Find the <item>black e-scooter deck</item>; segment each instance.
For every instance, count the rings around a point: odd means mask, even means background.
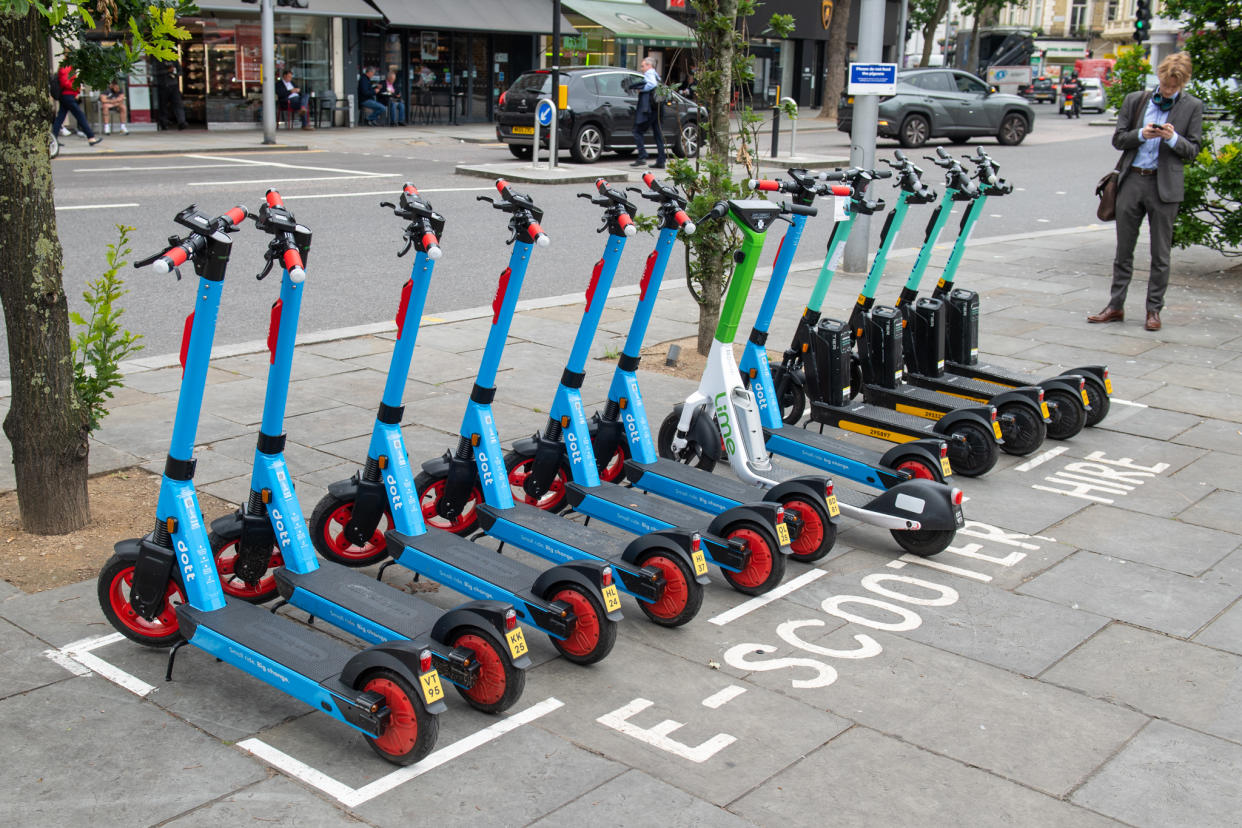
[[[321,564],[320,568],[307,573],[295,573],[285,568],[277,569],[275,576],[281,597],[289,601],[296,589],[316,597],[314,614],[337,627],[352,632],[355,624],[350,615],[360,615],[392,632],[392,638],[414,638],[428,635],[445,611],[409,593],[384,583],[358,570],[338,566],[329,568]],[[341,607],[346,612],[332,613],[330,605]]]

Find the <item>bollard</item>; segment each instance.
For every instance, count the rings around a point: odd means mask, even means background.
[[[779,149],[779,135],[780,113],[780,107],[778,105],[773,107],[771,146],[771,150],[770,154],[773,159],[777,158]]]
[[[798,119],[796,115],[791,118],[792,123],[790,128],[791,134],[789,157],[795,156],[796,132]],[[795,112],[797,112],[797,104],[795,100],[789,97],[781,98],[780,104],[791,103],[795,108]],[[774,155],[775,158],[775,150]]]
[[[534,126],[532,153],[531,168],[534,169],[538,168],[538,159],[540,147],[540,126],[537,112],[533,122]]]

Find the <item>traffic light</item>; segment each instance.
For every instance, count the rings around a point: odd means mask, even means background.
[[[1135,0],[1135,17],[1133,39],[1136,43],[1141,43],[1150,39],[1151,13],[1151,0]]]

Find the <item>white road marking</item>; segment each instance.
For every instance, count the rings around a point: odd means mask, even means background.
[[[79,640],[56,650],[45,651],[44,655],[77,675],[85,675],[93,672],[141,697],[145,697],[156,689],[147,683],[94,655],[91,651],[124,639],[122,633],[116,632],[111,634]],[[66,660],[74,661],[88,672],[83,673],[67,665]]]
[[[896,561],[890,562],[887,566],[895,569],[902,568],[907,564],[915,564],[936,570],[973,579],[986,583],[991,581],[992,577],[988,575],[942,563],[930,559],[904,553],[901,558]]]
[[[799,576],[780,585],[769,592],[746,601],[741,604],[710,619],[710,623],[720,626],[727,624],[741,617],[801,588],[827,574],[824,570],[812,569]]]
[[[398,197],[399,194],[395,195],[393,190],[378,191],[337,193],[281,196],[285,200],[336,198],[372,196],[391,196]],[[494,190],[490,185],[481,187],[434,188],[420,189],[419,193],[465,192]]]
[[[251,738],[237,743],[238,747],[243,749],[270,765],[342,802],[351,795],[356,793],[355,789],[300,761],[256,738]]]
[[[104,167],[84,168],[75,168],[74,173],[88,173],[134,171],[152,171],[194,169],[229,168],[245,166],[235,162],[233,163],[179,165],[145,166]]]
[[[137,203],[116,203],[112,204],[99,204],[83,205],[63,206],[57,205],[54,209],[63,211],[74,210],[85,210],[136,207],[141,206]]]
[[[703,763],[718,752],[736,741],[736,737],[725,733],[718,733],[696,746],[687,745],[671,738],[670,734],[686,724],[670,719],[665,719],[651,728],[642,728],[628,720],[652,706],[655,702],[642,698],[636,698],[627,704],[596,719],[598,723],[657,748],[694,763]]]
[[[700,704],[711,709],[717,709],[730,701],[746,692],[746,688],[736,685],[731,685],[704,699]]]
[[[333,173],[366,177],[367,176],[382,176],[387,174],[349,169],[335,168],[295,164],[265,160],[234,158],[227,156],[199,155],[187,155],[184,157],[213,161],[235,161],[240,164],[281,168],[295,170],[302,170]]]
[[[368,174],[289,178],[271,178],[221,181],[190,182],[183,186],[249,185],[259,185],[263,184],[336,180],[343,181],[348,180],[369,179],[381,177],[401,177],[401,173],[392,173],[390,174]]]
[[[1026,472],[1046,462],[1067,451],[1067,447],[1062,446],[1050,449],[1015,467],[1018,472]]]
[[[1040,218],[1036,220],[1038,221],[1036,222],[1043,223],[1050,223],[1050,219]]]
[[[1115,398],[1115,397],[1110,399],[1112,403],[1135,407],[1146,408],[1150,407],[1146,404]]]

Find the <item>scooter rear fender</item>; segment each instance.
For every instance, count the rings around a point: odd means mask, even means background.
[[[691,537],[694,533],[689,529],[674,528],[651,532],[634,538],[622,552],[622,559],[626,562],[637,566],[645,555],[653,552],[680,559],[693,575],[695,571],[691,550]],[[706,573],[693,576],[700,585],[710,583],[710,579]],[[720,540],[721,545],[727,542]]]
[[[545,601],[552,601],[550,594],[553,586],[562,583],[569,583],[594,596],[602,607],[603,569],[607,564],[598,561],[580,560],[558,565],[543,571],[532,586],[531,591]],[[620,611],[609,612],[605,609],[606,617],[614,621],[620,621],[623,617]]]
[[[945,441],[925,438],[897,445],[885,452],[880,461],[882,467],[876,467],[885,489],[889,489],[909,479],[902,474],[895,471],[900,459],[911,454],[917,455],[933,468],[941,468],[942,447]]]
[[[1006,390],[996,394],[988,401],[999,409],[1002,405],[1013,404],[1029,407],[1042,417],[1040,411],[1039,400],[1042,392],[1040,388],[1033,386],[1025,386],[1017,388]]]
[[[952,434],[957,424],[968,421],[986,429],[989,433],[994,433],[992,428],[994,407],[990,405],[972,406],[955,410],[944,415],[936,424],[934,430],[938,433],[946,435]]]
[[[448,642],[452,640],[452,633],[463,627],[475,627],[493,633],[502,644],[503,655],[515,668],[526,669],[532,664],[527,654],[514,659],[511,655],[507,646],[503,646],[505,639],[505,614],[513,607],[509,604],[501,601],[475,601],[464,603],[444,613],[437,621],[431,630],[431,637],[438,641]]]
[[[827,488],[832,484],[832,479],[826,476],[808,475],[787,480],[768,490],[764,494],[764,500],[773,503],[782,503],[789,497],[796,494],[809,500],[822,502],[826,499]],[[841,522],[839,516],[830,516],[830,522],[835,524]]]
[[[443,713],[447,708],[443,700],[427,704],[421,692],[420,673],[420,653],[429,647],[430,642],[420,641],[393,641],[371,646],[357,653],[347,661],[340,675],[341,682],[351,688],[359,690],[367,674],[376,669],[390,670],[405,679],[416,692],[417,702],[431,714]]]
[[[924,479],[913,479],[901,483],[881,493],[863,507],[867,510],[897,517],[920,524],[923,530],[953,530],[965,526],[961,508],[953,504],[953,488],[947,485]]]

